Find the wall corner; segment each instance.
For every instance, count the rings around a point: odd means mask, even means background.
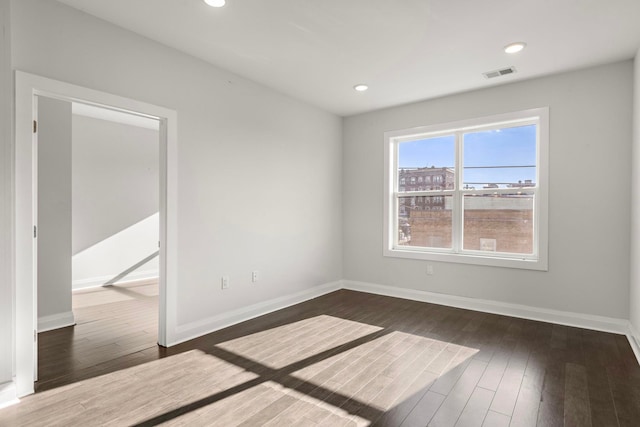
[[[633,98],[632,121],[633,125],[631,171],[631,215],[630,234],[631,238],[630,247],[630,271],[629,298],[629,307],[630,321],[632,329],[636,331],[640,330],[640,263],[636,261],[640,259],[640,50],[637,51],[634,63],[634,77]],[[636,334],[635,339],[639,341],[640,337]]]

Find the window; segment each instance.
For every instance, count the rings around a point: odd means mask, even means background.
[[[384,254],[388,256],[542,270],[547,270],[548,133],[548,107],[470,120],[385,133],[385,231]],[[409,192],[398,185],[400,169],[431,176],[431,180],[439,185]],[[415,200],[416,196],[424,204],[430,205],[431,209],[416,209]]]

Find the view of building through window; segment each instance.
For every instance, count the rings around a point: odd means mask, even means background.
[[[525,254],[534,254],[534,205],[536,201],[537,126],[534,122],[522,125],[500,126],[475,131],[454,130],[450,134],[406,140],[398,143],[396,176],[397,188],[397,246],[474,251]]]

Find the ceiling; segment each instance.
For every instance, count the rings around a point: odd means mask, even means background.
[[[212,8],[197,0],[57,0],[63,3],[206,61],[210,63],[341,116],[346,116],[391,106],[578,68],[632,58],[640,47],[640,0],[295,0],[228,0],[224,8]],[[487,80],[481,73],[514,66],[518,73]],[[525,41],[528,47],[520,53],[508,55],[503,50],[503,46],[516,41]],[[367,83],[371,89],[362,93],[352,90],[357,83]]]

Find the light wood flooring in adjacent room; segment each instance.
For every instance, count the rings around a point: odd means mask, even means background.
[[[145,326],[136,330],[135,314],[144,319],[153,299],[142,288],[117,290],[124,299],[103,304],[101,321],[79,323],[74,334],[52,333],[40,340],[55,350],[50,361],[53,376],[19,404],[0,411],[0,425],[51,426],[136,425],[215,426],[427,426],[640,426],[640,368],[624,336],[343,290],[248,321],[165,350],[147,344],[141,335],[155,333],[151,321],[140,321]],[[130,337],[91,350],[88,341],[102,339],[116,331]],[[129,320],[109,319],[109,313],[119,312],[117,305],[124,305]],[[140,309],[134,308],[132,301],[141,301]],[[95,322],[95,331],[87,328]]]

